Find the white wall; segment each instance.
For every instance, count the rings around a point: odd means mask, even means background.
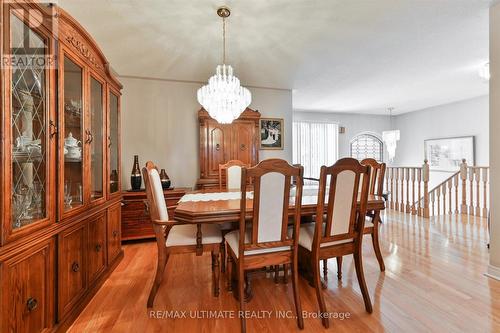
[[[490,257],[488,270],[488,274],[496,279],[500,279],[500,183],[500,3],[490,8],[490,56],[489,54],[491,75],[490,84],[490,106],[489,110],[490,142],[490,206],[491,210],[490,249]]]
[[[382,131],[390,129],[390,120],[389,116],[376,115],[356,114],[341,113],[319,112],[300,111],[296,110],[293,115],[295,120],[304,120],[336,123],[340,126],[345,127],[345,134],[339,134],[339,158],[348,157],[350,156],[350,141],[357,135],[364,132],[368,132],[377,135],[380,139],[382,135]]]
[[[424,157],[424,140],[429,139],[460,136],[475,136],[475,149],[476,165],[489,165],[489,121],[488,117],[489,109],[489,103],[488,96],[483,96],[472,99],[416,111],[396,116],[394,120],[395,127],[401,131],[401,138],[397,145],[396,157],[393,164],[401,166],[419,166],[423,163]]]
[[[196,99],[196,93],[201,84],[197,83],[181,82],[151,79],[120,77],[120,82],[124,85],[122,100],[122,182],[124,190],[130,188],[130,174],[133,162],[133,155],[138,155],[141,167],[147,160],[152,160],[161,168],[165,168],[174,186],[184,186],[193,187],[199,176],[199,130],[197,118],[197,111],[201,108]],[[262,117],[284,118],[285,122],[284,138],[285,142],[285,149],[281,151],[259,151],[260,158],[279,157],[291,161],[292,152],[291,139],[292,104],[291,91],[255,88],[250,88],[253,99],[250,108],[260,110]]]

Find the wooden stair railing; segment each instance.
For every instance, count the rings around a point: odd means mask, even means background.
[[[421,167],[387,167],[385,183],[385,192],[389,193],[388,208],[398,211],[425,217],[447,214],[464,214],[487,217],[489,213],[489,166],[468,166],[466,160],[463,159],[459,170],[429,190],[430,170],[427,159]]]

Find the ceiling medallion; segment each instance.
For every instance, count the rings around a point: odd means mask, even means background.
[[[223,44],[222,65],[217,65],[215,75],[209,78],[208,84],[200,88],[197,93],[198,102],[203,106],[210,116],[220,123],[231,123],[240,116],[240,114],[251,104],[251,92],[246,88],[241,86],[238,78],[233,75],[233,70],[232,66],[226,64],[226,28],[225,19],[230,16],[230,10],[226,7],[220,7],[217,11],[217,15],[222,18],[223,22],[222,34]]]

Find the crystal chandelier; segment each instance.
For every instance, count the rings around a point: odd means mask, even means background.
[[[217,10],[217,14],[223,19],[223,50],[222,65],[218,65],[216,69],[216,73],[208,80],[208,84],[200,88],[197,93],[198,102],[202,105],[212,118],[221,123],[229,123],[238,118],[243,111],[251,104],[251,94],[247,88],[240,86],[240,81],[237,77],[233,75],[233,68],[229,65],[225,65],[226,57],[226,36],[225,20],[230,14],[230,8],[222,7]]]
[[[394,160],[396,152],[397,143],[400,139],[400,130],[390,130],[388,131],[383,131],[382,134],[382,138],[386,146],[389,156],[389,161],[391,162]],[[393,128],[392,123],[392,111],[395,109],[391,107],[392,108],[388,108],[389,113],[390,115],[391,129]]]

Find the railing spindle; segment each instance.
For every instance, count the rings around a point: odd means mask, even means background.
[[[488,185],[488,168],[484,168],[482,169],[483,189],[483,205],[482,216],[485,218],[489,217],[488,216],[488,199],[487,195]]]
[[[428,186],[429,178],[429,169],[428,160],[424,160],[424,164],[422,168],[422,174],[424,185],[424,199],[423,216],[427,218],[430,216],[429,209],[429,190]]]
[[[418,191],[418,205],[417,212],[418,216],[422,216],[422,212],[421,195],[421,189],[422,173],[422,169],[417,169],[417,173]]]
[[[476,209],[475,214],[477,216],[481,216],[480,198],[481,190],[480,192],[481,174],[481,169],[479,168],[474,168],[475,179],[476,183]]]
[[[415,199],[416,192],[415,190],[416,170],[415,168],[411,168],[411,174],[412,192],[412,196],[411,209],[411,213],[412,215],[416,215],[416,208],[415,203],[416,197]]]
[[[447,183],[448,187],[448,195],[449,205],[449,209],[448,213],[451,215],[453,213],[452,208],[452,195],[453,179],[449,179]]]
[[[452,179],[454,180],[455,192],[455,214],[458,214],[459,212],[459,174],[458,174]]]
[[[469,167],[468,173],[470,184],[470,191],[469,204],[470,202],[469,211],[469,215],[474,215],[474,194],[473,190],[474,176],[474,169],[473,167]]]
[[[467,171],[467,163],[465,159],[463,159],[461,164],[460,167],[460,177],[462,181],[462,194],[461,213],[463,214],[467,214],[468,212],[466,198],[467,193],[466,192]]]

